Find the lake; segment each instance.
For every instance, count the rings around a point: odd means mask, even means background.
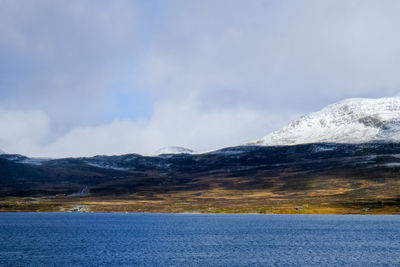
[[[244,266],[285,266],[289,265],[304,266],[339,266],[348,265],[357,266],[400,265],[400,216],[324,215],[220,215],[174,214],[106,214],[84,213],[0,213],[0,266]]]

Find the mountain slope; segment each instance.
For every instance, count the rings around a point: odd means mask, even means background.
[[[206,153],[196,154],[182,148],[164,149],[156,156],[145,156],[137,154],[114,156],[98,156],[87,158],[41,159],[9,154],[0,155],[0,211],[73,211],[77,210],[107,212],[236,212],[285,213],[328,213],[345,214],[349,213],[400,214],[400,98],[372,99],[350,99],[328,106],[320,111],[302,117],[288,126],[246,146],[230,147]]]
[[[330,105],[319,111],[301,117],[287,126],[268,135],[261,139],[246,143],[246,145],[266,145],[270,146],[277,145],[287,145],[328,142],[335,143],[354,143],[352,144],[380,141],[387,141],[396,142],[400,141],[400,97],[395,97],[391,98],[369,99],[349,99]]]
[[[148,157],[135,154],[116,156],[100,156],[89,158],[74,158],[47,160],[38,163],[26,157],[17,155],[0,155],[0,211],[68,211],[75,210],[77,206],[91,211],[174,212],[225,212],[298,213],[381,213],[400,214],[400,143],[334,144],[328,143],[287,146],[254,146],[226,148],[221,150],[203,154],[180,154],[164,156]]]

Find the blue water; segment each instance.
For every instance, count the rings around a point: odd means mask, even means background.
[[[285,266],[289,265],[320,266],[375,266],[379,265],[394,266],[400,265],[400,216],[376,216],[282,215],[187,215],[165,214],[99,214],[55,213],[0,213],[0,266],[244,266]]]

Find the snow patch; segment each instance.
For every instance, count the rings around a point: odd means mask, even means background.
[[[188,148],[176,146],[172,146],[168,147],[165,147],[160,149],[155,152],[155,155],[170,154],[192,154],[194,151]]]
[[[388,167],[399,167],[400,166],[400,162],[394,162],[390,163],[387,163],[383,164],[383,166]]]
[[[338,148],[335,146],[330,146],[318,145],[312,150],[315,152],[323,152],[336,150]]]
[[[26,158],[17,162],[20,163],[34,165],[41,165],[45,162],[51,160],[50,158]]]
[[[369,167],[369,168],[384,167],[389,167],[387,168],[396,167],[400,167],[400,162],[390,162],[388,163],[380,164],[376,164]]]
[[[117,170],[122,171],[126,171],[130,169],[128,168],[124,168],[116,167],[109,165],[103,164],[105,165],[100,164],[90,163],[86,162],[87,165],[100,168],[107,169]]]

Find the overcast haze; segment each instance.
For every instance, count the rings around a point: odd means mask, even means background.
[[[331,103],[350,97],[381,97],[398,95],[400,87],[400,1],[256,1],[106,1],[0,0],[0,149],[10,153],[18,153],[33,156],[88,156],[99,154],[151,153],[165,146],[184,146],[199,152],[234,145],[261,137],[285,125],[300,115],[317,110]]]

